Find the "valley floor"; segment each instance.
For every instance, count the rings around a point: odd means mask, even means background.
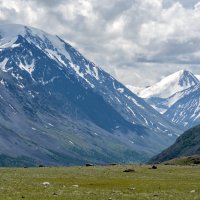
[[[14,200],[18,199],[39,200],[52,200],[56,199],[61,200],[123,200],[144,200],[149,199],[162,200],[187,200],[200,199],[200,167],[196,166],[158,166],[158,169],[149,169],[150,166],[145,165],[141,166],[137,165],[121,165],[117,166],[78,167],[40,168],[0,168],[0,199],[5,200],[9,199]],[[124,173],[124,169],[135,169],[135,172]]]

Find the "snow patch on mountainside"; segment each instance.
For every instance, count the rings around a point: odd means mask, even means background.
[[[5,86],[5,83],[3,79],[1,79],[0,82],[1,85]],[[1,98],[3,98],[2,95]]]
[[[19,66],[21,69],[26,71],[30,74],[32,74],[33,70],[34,72],[34,68],[35,66],[34,61],[30,64],[26,63],[24,64],[20,62]]]
[[[11,39],[9,42],[9,39],[4,39],[6,40],[2,39],[0,41],[0,48],[1,50],[7,48],[14,48],[18,46],[17,44],[13,44],[16,42],[17,36],[15,39]]]
[[[199,81],[200,81],[200,75],[195,75]]]
[[[8,61],[8,58],[6,58],[1,62],[0,63],[0,68],[2,71],[6,71],[5,67]]]
[[[87,77],[86,79],[83,72],[81,72],[80,68],[81,67],[75,64],[71,63],[70,64],[70,65],[74,70],[78,76],[82,78],[93,88],[95,87],[91,82],[87,80]]]

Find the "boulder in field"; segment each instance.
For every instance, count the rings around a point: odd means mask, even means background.
[[[122,172],[124,172],[128,173],[131,172],[135,172],[135,170],[133,169],[127,169]]]
[[[88,163],[87,162],[86,167],[90,167],[95,165],[94,164]]]

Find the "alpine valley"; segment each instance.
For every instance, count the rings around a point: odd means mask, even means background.
[[[74,48],[59,37],[50,35],[37,29],[20,25],[0,25],[0,155],[0,165],[7,166],[18,166],[43,164],[48,165],[72,165],[83,164],[87,162],[99,163],[126,162],[143,162],[160,152],[174,142],[182,132],[179,127],[168,120],[144,101],[144,100],[133,93],[110,75],[85,58]]]

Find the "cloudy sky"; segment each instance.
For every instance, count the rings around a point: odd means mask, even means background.
[[[167,75],[181,69],[188,69],[196,74],[200,74],[200,0],[100,0],[4,0],[0,0],[0,23],[14,23],[27,25],[42,29],[52,34],[56,34],[62,37],[68,42],[74,46],[88,58],[104,69],[125,84],[131,84],[137,86],[142,86],[149,85]]]

